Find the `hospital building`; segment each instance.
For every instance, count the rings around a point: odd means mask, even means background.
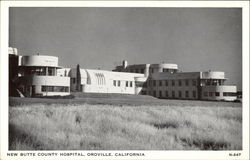
[[[9,47],[9,96],[16,96],[21,95],[25,97],[58,96],[64,96],[69,95],[73,92],[96,93],[114,93],[121,94],[144,95],[151,95],[151,96],[163,99],[177,99],[200,100],[218,100],[233,101],[237,99],[237,87],[233,85],[225,85],[226,78],[225,73],[220,71],[190,72],[179,72],[177,64],[164,63],[156,64],[135,64],[129,65],[127,61],[124,60],[120,66],[116,66],[112,71],[103,70],[85,69],[77,65],[73,68],[65,68],[58,65],[58,57],[41,55],[22,56],[17,54],[17,49]]]

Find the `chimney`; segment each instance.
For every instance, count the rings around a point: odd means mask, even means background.
[[[123,60],[122,65],[124,69],[127,68],[128,64],[129,63],[125,60]]]

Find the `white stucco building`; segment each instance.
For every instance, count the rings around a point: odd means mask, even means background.
[[[158,64],[144,64],[128,65],[128,61],[123,61],[122,65],[116,67],[113,71],[86,69],[81,69],[79,65],[75,68],[65,68],[58,66],[58,57],[41,55],[34,55],[30,56],[19,56],[19,62],[17,62],[17,58],[10,56],[10,58],[13,62],[18,63],[18,72],[19,76],[17,81],[10,81],[17,84],[19,90],[27,97],[48,96],[60,95],[61,96],[70,95],[70,92],[101,93],[137,94],[147,95],[151,95],[158,98],[167,99],[180,99],[203,100],[220,100],[233,101],[237,99],[237,87],[232,85],[225,85],[226,78],[224,72],[218,71],[194,72],[179,72],[177,64],[162,63]],[[17,50],[10,49],[9,52],[12,51],[17,53]],[[12,71],[16,67],[10,67]],[[16,75],[15,71],[10,75]],[[9,76],[13,78],[17,76]]]

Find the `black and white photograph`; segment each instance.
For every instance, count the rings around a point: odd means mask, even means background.
[[[176,151],[203,151],[209,155],[208,151],[225,151],[224,159],[245,159],[250,152],[245,152],[250,143],[245,144],[249,139],[249,127],[245,131],[243,123],[249,115],[249,99],[244,99],[244,94],[249,93],[248,87],[244,81],[247,77],[249,85],[249,73],[243,74],[245,70],[244,49],[244,20],[243,7],[207,7],[129,6],[57,6],[35,6],[8,6],[8,36],[4,54],[8,62],[5,69],[7,81],[6,86],[8,93],[5,106],[6,142],[5,146],[8,153],[3,156],[8,159],[20,157],[24,159],[31,158],[78,158],[143,159],[153,158],[148,154],[160,151],[167,154]],[[165,160],[170,157],[157,157]]]

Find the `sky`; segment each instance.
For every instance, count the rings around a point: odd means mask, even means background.
[[[114,69],[116,65],[120,65],[123,60],[127,60],[129,64],[160,63],[173,63],[178,64],[179,69],[183,72],[204,71],[224,71],[227,79],[227,84],[237,85],[239,91],[242,89],[242,18],[241,9],[237,8],[92,8],[58,8],[17,7],[9,9],[9,46],[17,48],[20,55],[31,55],[39,53],[41,55],[51,55],[59,57],[59,65],[66,67],[75,67],[79,63],[81,68],[110,70]]]

